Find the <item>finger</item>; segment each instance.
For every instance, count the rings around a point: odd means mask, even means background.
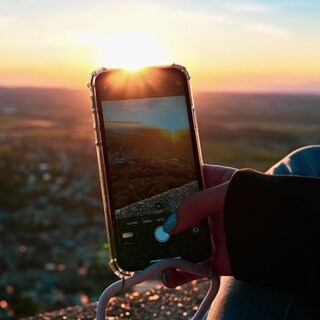
[[[232,176],[237,169],[236,168],[213,165],[204,164],[203,167],[203,171],[206,189],[220,184],[230,180]]]
[[[174,269],[169,269],[165,271],[164,271],[161,276],[163,284],[167,287],[170,288],[174,288],[176,287],[192,281],[194,280],[201,279],[201,277],[196,275],[191,274],[186,272]]]
[[[189,229],[194,226],[198,224],[205,219],[223,212],[224,207],[224,203],[227,190],[229,183],[228,182],[193,194],[187,197],[183,200],[176,213],[174,213],[168,217],[163,226],[165,232],[172,234],[176,234]]]

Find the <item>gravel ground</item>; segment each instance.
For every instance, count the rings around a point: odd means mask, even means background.
[[[111,299],[107,310],[108,320],[128,319],[156,319],[160,320],[169,319],[190,319],[193,315],[206,294],[209,287],[209,281],[195,281],[175,289],[169,289],[162,286],[158,286],[153,289],[144,292],[132,291],[126,291],[118,296]],[[96,310],[97,302],[79,307],[70,307],[57,311],[37,315],[26,319],[30,320],[65,320],[72,319],[93,320],[96,316]]]

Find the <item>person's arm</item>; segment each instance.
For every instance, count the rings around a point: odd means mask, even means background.
[[[233,275],[238,279],[248,281],[286,287],[297,287],[304,286],[312,288],[319,284],[318,275],[320,267],[320,179],[294,176],[273,176],[264,174],[251,170],[238,170],[233,176],[228,188],[224,209],[224,224],[228,254]]]
[[[283,287],[295,287],[304,286],[315,287],[319,282],[317,274],[320,269],[319,261],[320,247],[320,179],[291,176],[273,176],[260,173],[249,169],[235,171],[229,183],[228,181],[192,195],[186,198],[178,209],[175,219],[175,223],[168,225],[167,232],[174,234],[188,229],[207,217],[211,218],[215,250],[211,262],[213,268],[221,275],[234,275],[237,279]],[[193,279],[191,277],[173,270],[165,271],[166,279],[165,284],[170,287],[178,286]],[[206,180],[215,176],[215,172],[208,171],[205,176]]]

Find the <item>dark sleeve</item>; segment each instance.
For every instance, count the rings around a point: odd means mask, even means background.
[[[243,169],[236,172],[232,177],[228,191],[225,206],[224,219],[227,244],[231,266],[235,279],[288,288],[303,287],[311,288],[319,286],[320,256],[320,179],[295,176],[275,176],[263,174],[252,170]]]

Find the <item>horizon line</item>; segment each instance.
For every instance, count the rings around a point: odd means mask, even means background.
[[[249,90],[239,90],[233,89],[224,90],[192,89],[193,94],[250,94],[283,95],[315,95],[320,96],[320,90],[311,89],[291,90],[271,90],[261,89],[253,90],[255,89]],[[83,91],[88,90],[87,85],[83,87],[74,87],[52,86],[35,86],[25,85],[27,86],[22,85],[12,86],[0,85],[0,90],[2,89],[17,90],[21,89],[38,90],[62,90],[79,91]]]

